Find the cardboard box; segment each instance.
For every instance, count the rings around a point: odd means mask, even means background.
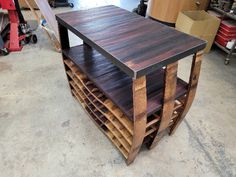
[[[185,11],[179,13],[176,24],[176,29],[182,32],[193,35],[193,36],[198,37],[204,40],[208,41],[208,43],[204,51],[206,53],[208,53],[210,50],[220,25],[220,19],[211,15],[204,11]]]
[[[23,8],[29,8],[25,1],[26,0],[19,0],[20,7]],[[28,1],[30,4],[34,9],[38,9],[38,7],[35,2],[34,0],[28,0]]]
[[[215,39],[215,35],[207,35],[205,36],[200,36],[200,38],[206,41],[207,41],[207,45],[204,50],[204,53],[209,53],[211,49],[213,43]]]

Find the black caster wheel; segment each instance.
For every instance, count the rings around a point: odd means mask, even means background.
[[[38,40],[36,35],[34,33],[31,37],[31,39],[30,39],[33,44],[36,44]]]
[[[224,64],[227,65],[231,62],[229,60],[225,60]]]
[[[25,37],[24,42],[26,43],[24,44],[28,44],[31,40],[31,37]]]
[[[74,4],[73,3],[69,3],[69,5],[72,9],[74,6]]]
[[[1,53],[5,56],[9,54],[9,50],[6,48],[2,49],[1,48]]]
[[[56,8],[56,6],[54,2],[50,2],[49,4],[52,8]]]
[[[138,13],[138,8],[135,8],[131,11],[134,13]]]

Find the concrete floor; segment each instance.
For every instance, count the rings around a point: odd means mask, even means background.
[[[127,167],[121,155],[109,141],[95,126],[76,100],[71,96],[64,71],[60,54],[54,51],[44,32],[40,29],[36,31],[39,38],[38,44],[25,46],[22,52],[12,53],[8,56],[0,58],[0,177],[73,177],[77,176],[86,177],[123,177],[127,176],[144,177],[204,177],[236,177],[236,171],[236,88],[236,59],[232,60],[231,65],[225,66],[223,60],[225,54],[216,49],[204,56],[201,75],[196,99],[188,115],[174,136],[164,138],[155,149],[149,151],[143,148],[133,164]],[[125,0],[120,3],[116,1],[94,1],[80,1],[75,7],[81,9],[88,7],[109,4],[117,4],[130,10],[138,4],[136,0],[131,1],[127,4]],[[190,63],[190,58],[180,61],[180,76],[187,79]],[[79,43],[75,37],[71,36],[73,43]],[[32,19],[28,12],[24,12],[28,19]],[[68,12],[69,8],[55,10]]]

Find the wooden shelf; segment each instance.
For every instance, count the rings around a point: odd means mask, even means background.
[[[81,45],[62,51],[65,56],[76,64],[76,68],[78,67],[96,86],[99,90],[124,112],[125,115],[131,120],[133,120],[133,110],[132,87],[132,78],[128,76],[120,70],[108,60],[100,54],[95,50],[83,45]],[[163,91],[164,77],[164,73],[163,69],[161,69],[148,75],[147,76],[147,87],[148,103],[148,107],[147,112],[148,116],[160,110],[162,106]],[[186,94],[187,90],[187,83],[180,79],[179,78],[177,82],[177,86],[176,99]]]
[[[64,59],[66,71],[73,96],[78,100],[85,109],[90,116],[93,121],[108,137],[126,158],[129,153],[133,142],[132,141],[134,132],[133,129],[133,124],[131,120],[108,98],[99,90],[87,76],[86,74],[79,70],[79,67],[72,60],[68,59]],[[157,112],[148,116],[147,120],[145,137],[153,136],[152,134],[156,132],[158,128],[161,119]],[[184,95],[180,99],[175,102],[175,110],[177,110],[183,106],[181,99],[183,99]],[[173,125],[173,120],[178,116],[177,111],[175,111],[169,126]],[[77,46],[79,47],[72,48],[72,50],[78,49],[84,46]],[[89,66],[85,62],[84,66]],[[89,61],[88,59],[83,61]]]

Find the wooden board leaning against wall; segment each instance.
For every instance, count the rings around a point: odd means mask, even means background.
[[[56,23],[55,15],[48,3],[47,0],[34,0],[28,1],[30,0],[24,0],[25,3],[29,8],[35,17],[38,23],[41,27],[46,33],[51,42],[57,51],[60,52],[61,50],[59,39],[59,34],[57,26],[57,21]],[[47,22],[48,27],[41,24],[41,18],[42,16]],[[41,16],[35,10],[35,6],[37,6],[39,8]]]
[[[175,23],[178,15],[179,11],[186,10],[206,10],[208,6],[210,0],[149,0],[147,12],[148,16],[149,16],[160,21],[166,22],[169,23]]]

